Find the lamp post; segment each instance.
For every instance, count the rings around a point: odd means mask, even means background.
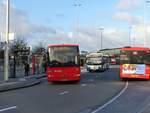
[[[132,26],[129,26],[129,46],[131,46],[131,36]]]
[[[103,32],[104,28],[99,28],[100,32],[100,41],[101,45],[100,43],[100,48],[102,51],[103,47]]]
[[[4,81],[8,81],[8,77],[9,73],[8,74],[9,70],[9,12],[10,2],[11,1],[7,0],[6,9],[6,31],[5,44],[5,51],[4,64]]]
[[[143,21],[144,25],[144,47],[146,47],[147,43],[146,45],[147,32],[146,17],[146,7],[149,2],[150,4],[150,0],[144,0],[144,20],[143,18],[144,22]]]
[[[78,8],[82,6],[82,4],[80,3],[75,3],[74,6],[75,7],[77,8],[76,15],[76,21],[77,33],[77,37],[79,37],[79,15],[78,11],[79,13]]]

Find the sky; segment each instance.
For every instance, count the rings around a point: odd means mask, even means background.
[[[15,33],[15,38],[25,38],[29,44],[33,46],[38,45],[41,41],[46,45],[51,44],[72,43],[76,43],[80,45],[80,50],[95,51],[99,50],[101,46],[101,35],[102,37],[102,48],[113,48],[131,45],[132,46],[146,46],[150,47],[150,39],[148,38],[150,35],[150,12],[149,14],[150,7],[150,3],[145,0],[10,0],[11,3],[10,8],[10,31]],[[6,0],[0,0],[0,32],[1,34],[5,32],[5,24]],[[102,28],[104,30],[99,30]]]

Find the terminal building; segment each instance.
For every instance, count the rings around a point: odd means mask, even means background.
[[[119,64],[120,62],[120,49],[122,48],[112,48],[110,49],[104,49],[97,51],[104,54],[110,56],[110,57],[112,61],[111,60],[112,64]]]
[[[113,55],[114,55],[118,56],[120,53],[120,49],[122,48],[113,48],[109,49],[104,49],[97,51],[106,55],[112,56]]]

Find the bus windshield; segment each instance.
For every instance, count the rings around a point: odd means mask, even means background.
[[[95,64],[101,64],[102,57],[101,59],[101,57],[99,58],[87,58],[86,63],[86,64],[91,65],[95,65],[93,64],[97,65]]]
[[[120,63],[122,64],[126,64],[124,63],[129,64],[145,64],[150,62],[149,58],[150,60],[150,52],[148,51],[121,51],[120,59]]]
[[[57,67],[62,66],[72,66],[79,65],[79,51],[78,46],[57,46],[55,47],[49,47],[48,51],[49,55],[49,60],[48,58],[49,62],[49,66],[57,66],[55,67],[59,66]]]

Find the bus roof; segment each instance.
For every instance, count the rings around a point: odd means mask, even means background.
[[[87,58],[94,57],[102,57],[104,55],[102,53],[98,53],[94,52],[95,53],[90,53],[86,55]]]
[[[144,47],[123,47],[125,48],[121,48],[121,50],[126,51],[133,51],[131,50],[135,51],[133,50],[138,51],[142,51],[146,50],[144,51],[150,50],[150,48]]]
[[[67,46],[80,46],[77,44],[49,44],[48,47],[54,47]]]

